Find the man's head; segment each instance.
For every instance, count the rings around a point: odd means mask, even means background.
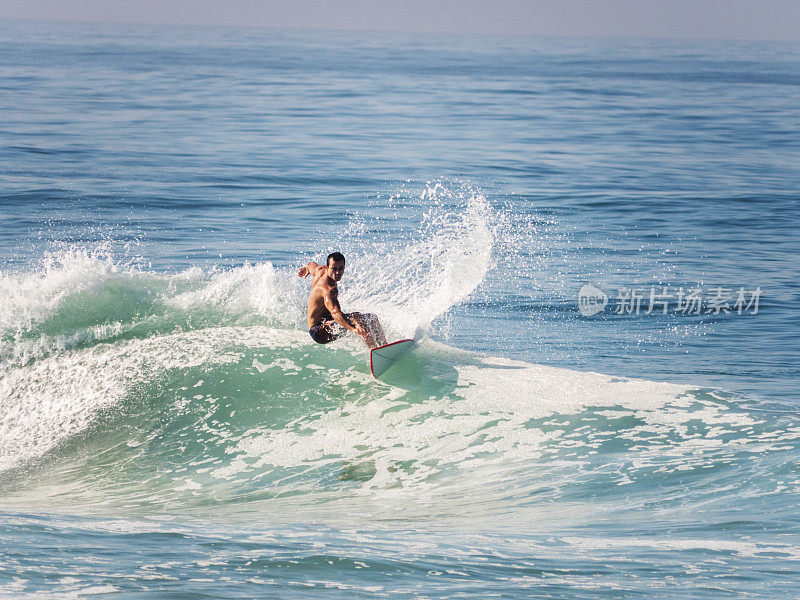
[[[334,252],[328,255],[326,264],[329,276],[333,278],[335,281],[339,281],[343,276],[345,268],[345,258],[340,252]]]

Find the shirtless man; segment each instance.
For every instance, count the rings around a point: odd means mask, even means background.
[[[328,254],[326,266],[311,262],[299,269],[298,276],[304,278],[309,275],[313,276],[312,288],[308,302],[307,320],[311,337],[319,344],[326,344],[342,336],[348,331],[353,331],[361,337],[370,349],[387,344],[384,333],[376,316],[368,313],[364,314],[356,312],[346,314],[342,312],[338,300],[337,282],[342,278],[345,268],[345,258],[340,252]]]

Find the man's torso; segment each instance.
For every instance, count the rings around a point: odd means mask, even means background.
[[[326,306],[324,300],[327,293],[329,293],[335,298],[338,292],[335,282],[331,285],[331,281],[324,269],[321,269],[314,277],[308,303],[307,319],[309,328],[317,324],[327,320],[332,320],[332,316]]]

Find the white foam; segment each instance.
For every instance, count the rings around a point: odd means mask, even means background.
[[[473,365],[457,365],[458,380],[451,395],[430,398],[422,402],[408,402],[402,390],[392,389],[367,403],[347,402],[337,409],[315,413],[299,420],[303,427],[285,427],[279,430],[259,429],[249,432],[229,451],[250,460],[237,462],[239,470],[269,466],[293,467],[339,463],[342,459],[355,463],[369,461],[374,462],[375,476],[363,486],[362,492],[386,491],[398,486],[419,492],[427,486],[426,480],[448,470],[468,471],[473,479],[486,466],[511,464],[540,457],[544,449],[555,440],[565,445],[565,430],[545,431],[525,424],[555,414],[576,413],[588,407],[622,406],[631,409],[657,411],[688,390],[684,386],[618,378],[596,373],[585,373],[488,357],[477,362],[472,358]],[[214,475],[231,477],[238,469],[227,467]],[[412,471],[396,467],[406,461],[414,461]]]
[[[92,250],[71,248],[48,254],[33,272],[0,272],[0,367],[27,364],[52,354],[114,338],[148,323],[187,323],[195,313],[203,316],[220,314],[230,318],[225,323],[236,323],[240,318],[246,321],[294,326],[304,323],[306,290],[293,272],[279,272],[268,262],[223,270],[191,268],[175,274],[146,271],[133,264],[114,259],[101,248]],[[132,319],[127,323],[112,317],[119,313],[127,315]],[[49,320],[53,322],[42,329],[37,329]],[[58,313],[66,306],[70,308],[64,314]]]
[[[52,356],[30,365],[8,369],[0,381],[0,405],[4,406],[0,419],[0,470],[11,468],[22,461],[41,456],[61,440],[86,429],[101,409],[122,400],[135,385],[146,381],[153,375],[173,369],[185,369],[202,365],[220,364],[237,361],[240,355],[227,349],[233,344],[246,347],[296,347],[307,341],[302,333],[263,327],[240,328],[225,327],[161,336],[112,344],[100,344],[90,348]]]
[[[165,303],[186,311],[193,311],[205,308],[211,308],[236,315],[255,315],[270,318],[277,322],[294,322],[304,315],[298,308],[303,306],[303,301],[298,299],[297,287],[292,280],[289,274],[278,272],[271,263],[266,262],[254,265],[248,264],[237,268],[211,272],[207,274],[194,273],[194,285],[191,289],[166,298]]]
[[[449,187],[437,182],[431,182],[422,193],[422,204],[429,207],[416,229],[399,242],[392,244],[365,238],[357,223],[351,224],[351,238],[342,244],[347,260],[347,270],[340,286],[340,300],[345,311],[359,310],[376,313],[389,331],[400,337],[408,337],[419,327],[423,328],[464,300],[482,283],[490,267],[495,240],[494,228],[497,214],[483,193],[471,188]]]
[[[108,256],[101,253],[77,249],[71,249],[66,251],[45,256],[40,270],[33,273],[7,273],[0,271],[0,306],[4,307],[0,315],[0,332],[21,329],[30,329],[34,324],[47,316],[65,295],[92,289],[111,276],[120,272],[120,267]]]
[[[82,326],[69,330],[67,323],[65,333],[53,335],[43,333],[34,337],[30,335],[36,327],[55,313],[67,298],[96,291],[113,281],[118,288],[141,288],[147,284],[146,280],[158,276],[141,272],[131,265],[114,261],[102,248],[92,251],[74,248],[45,255],[38,271],[23,273],[0,272],[0,331],[0,366],[4,363],[24,364],[53,352],[67,350],[80,345],[113,337],[132,327],[136,324],[114,321],[99,322],[86,328]]]
[[[698,550],[737,554],[743,557],[751,558],[763,553],[774,553],[787,555],[794,559],[800,558],[800,547],[783,544],[766,544],[749,541],[709,539],[644,538],[599,538],[566,537],[560,539],[577,550],[582,550],[588,553],[597,550],[614,550],[636,548],[648,548],[671,552],[675,551]]]

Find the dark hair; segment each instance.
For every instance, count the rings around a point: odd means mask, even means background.
[[[326,261],[326,266],[328,266],[333,258],[334,263],[335,262],[345,262],[345,257],[339,252],[334,252],[330,254],[329,254]]]

